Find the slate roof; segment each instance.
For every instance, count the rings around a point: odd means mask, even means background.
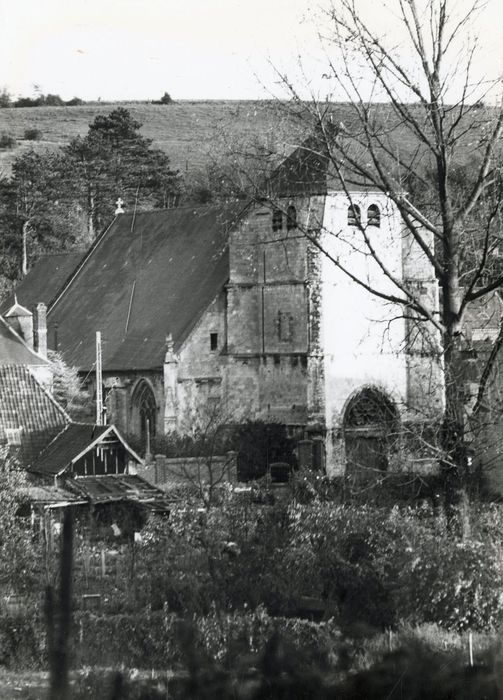
[[[94,340],[96,331],[102,332],[103,366],[104,370],[156,369],[162,366],[166,349],[166,336],[171,333],[176,351],[190,332],[209,303],[228,280],[228,255],[227,240],[229,227],[235,223],[244,207],[243,202],[211,207],[183,207],[172,209],[119,215],[99,239],[66,289],[56,297],[48,312],[49,344],[54,337],[50,330],[57,323],[59,346],[66,362],[83,370],[91,369],[95,360]]]
[[[16,287],[16,293],[17,301],[27,309],[31,309],[41,302],[48,306],[58,291],[71,274],[83,256],[83,251],[78,251],[43,256]],[[10,295],[0,306],[0,313],[5,314],[15,303],[14,295]]]
[[[20,454],[21,461],[26,464],[31,464],[45,446],[58,434],[70,420],[66,413],[32,375],[26,367],[18,365],[0,365],[0,440],[6,440],[8,430],[22,427]]]
[[[67,466],[71,464],[72,460],[81,453],[111,427],[109,426],[100,426],[89,424],[69,423],[45,448],[32,466],[33,471],[46,475],[55,475],[61,473]]]
[[[281,197],[288,196],[325,194],[327,190],[327,178],[329,167],[329,160],[324,144],[314,136],[307,139],[298,147],[291,152],[273,172],[266,187],[270,194]]]
[[[37,353],[29,348],[25,342],[9,325],[0,315],[0,365],[15,365],[42,366],[48,364],[47,360]]]

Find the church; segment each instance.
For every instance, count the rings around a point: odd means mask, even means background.
[[[234,422],[254,418],[284,423],[292,435],[316,437],[324,444],[322,461],[331,474],[360,463],[371,469],[402,467],[404,458],[414,461],[414,451],[404,449],[405,427],[426,424],[442,412],[442,372],[439,358],[440,339],[434,328],[424,324],[421,333],[403,308],[368,290],[390,292],[391,277],[413,287],[432,309],[438,308],[438,287],[432,267],[418,244],[407,234],[396,208],[387,195],[360,187],[348,191],[327,177],[319,156],[299,148],[287,158],[273,185],[274,197],[232,201],[201,207],[188,206],[147,212],[121,209],[85,254],[50,255],[39,262],[16,289],[18,302],[28,309],[43,301],[47,306],[47,347],[60,352],[94,391],[96,332],[101,332],[103,379],[108,421],[117,425],[123,434],[148,437],[182,430],[188,418],[198,407],[223,405]],[[361,239],[362,230],[377,255],[370,256]],[[12,305],[12,299],[1,307],[5,314]]]

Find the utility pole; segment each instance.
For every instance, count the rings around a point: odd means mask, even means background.
[[[97,330],[96,335],[96,425],[104,425],[103,414],[103,403],[102,380],[102,355],[101,336],[101,332]]]

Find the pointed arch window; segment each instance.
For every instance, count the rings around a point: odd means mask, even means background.
[[[138,434],[141,438],[142,444],[146,444],[147,430],[152,439],[156,433],[157,406],[154,393],[151,387],[146,381],[142,380],[138,385],[134,393],[133,400],[134,423]]]
[[[347,218],[347,222],[349,226],[359,226],[361,221],[361,211],[359,206],[355,204],[351,204],[348,208]]]
[[[294,205],[289,205],[287,211],[287,218],[286,223],[287,227],[287,231],[297,228],[297,214],[296,209]]]
[[[283,225],[283,214],[281,210],[274,210],[272,216],[272,230],[274,231],[278,231],[282,229]]]
[[[378,206],[372,203],[367,210],[367,222],[368,226],[380,227],[381,219],[380,210]]]

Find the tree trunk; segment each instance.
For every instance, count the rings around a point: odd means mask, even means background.
[[[444,485],[445,506],[447,518],[452,521],[464,501],[467,487],[468,466],[466,446],[464,438],[464,414],[463,385],[460,358],[460,335],[456,328],[457,322],[447,329],[444,339],[445,387],[445,412],[441,429],[440,442],[442,453],[440,464]]]

